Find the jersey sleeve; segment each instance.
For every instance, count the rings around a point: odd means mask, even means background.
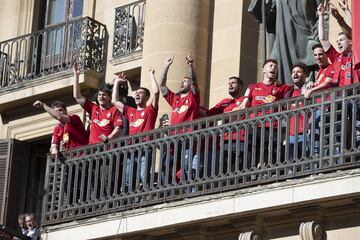
[[[56,125],[53,130],[52,142],[50,143],[54,144],[59,145],[62,139],[60,138],[63,136],[59,136],[60,132],[60,129],[58,125]]]
[[[123,126],[123,125],[122,115],[115,106],[113,106],[114,111],[113,114],[113,123],[114,127],[118,127],[122,128]]]
[[[329,58],[332,64],[333,63],[334,63],[338,54],[338,53],[335,48],[331,45],[327,52],[326,53]]]
[[[165,96],[164,97],[166,101],[167,101],[170,106],[172,106],[172,104],[174,100],[174,99],[176,96],[174,92],[173,92],[169,89]]]
[[[86,112],[88,112],[91,117],[91,115],[93,107],[94,104],[91,102],[87,100],[86,99],[83,107],[84,108]]]
[[[221,107],[223,102],[224,101],[221,101],[214,106],[214,107],[207,111],[207,115],[210,116],[211,116],[223,113],[223,108]]]

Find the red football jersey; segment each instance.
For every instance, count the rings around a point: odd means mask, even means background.
[[[63,145],[66,150],[70,149],[84,145],[88,144],[88,142],[86,132],[83,124],[79,116],[74,114],[75,115],[69,115],[70,119],[70,123],[62,124],[60,123],[55,126],[53,133],[52,143],[58,145],[62,142]]]
[[[345,56],[337,52],[335,48],[331,46],[326,53],[331,61],[333,66],[334,72],[333,79],[333,83],[337,83],[339,87],[345,86],[349,85],[353,83],[353,77],[352,79],[353,73],[352,58],[352,54]]]
[[[267,85],[261,82],[262,83],[253,84],[249,85],[244,97],[248,97],[250,101],[251,105],[250,106],[252,107],[257,106],[263,104],[270,103],[284,98],[285,97],[287,92],[291,90],[291,89],[292,88],[285,84],[277,85],[273,84]]]
[[[99,136],[103,134],[107,137],[113,131],[115,127],[123,127],[122,115],[115,106],[112,106],[107,109],[102,109],[96,104],[89,102],[87,99],[83,107],[89,114],[91,121],[90,129],[89,144],[97,143],[102,141]]]
[[[232,98],[228,98],[224,99],[215,105],[214,107],[207,111],[207,115],[210,116],[219,114],[229,112],[240,110],[240,106],[244,98],[245,97],[241,97],[236,99]],[[243,141],[245,140],[245,131],[246,130],[242,129],[240,131],[240,140]],[[232,135],[232,139],[235,140],[236,140],[237,133],[233,131]],[[229,135],[228,132],[226,132],[224,138],[224,140],[228,140],[229,139]]]
[[[169,90],[167,94],[165,96],[166,101],[168,102],[172,109],[171,119],[170,120],[170,124],[176,124],[191,121],[197,119],[199,116],[200,101],[200,97],[199,94],[195,94],[190,90],[188,94],[184,97],[180,97],[180,95],[178,95]]]
[[[292,116],[291,115],[290,122],[290,135],[293,136],[295,135],[295,129],[296,119],[297,118],[298,134],[303,134],[304,130],[304,127],[307,126],[308,122],[308,117],[303,115],[305,115],[306,114],[301,112],[296,116],[298,117]],[[302,95],[302,93],[303,89],[301,88],[295,89],[294,87],[293,93],[292,91],[291,97],[298,97]],[[298,107],[302,107],[304,106],[302,102],[300,100],[297,106],[295,104],[291,104],[290,108],[293,109],[297,109]],[[304,123],[304,116],[305,118],[305,126]]]
[[[133,108],[129,106],[125,106],[125,112],[127,117],[129,121],[130,131],[129,129],[129,134],[135,134],[140,133],[146,131],[152,130],[155,128],[155,124],[157,119],[158,111],[158,109],[155,109],[150,103],[150,105],[143,109],[141,109]]]

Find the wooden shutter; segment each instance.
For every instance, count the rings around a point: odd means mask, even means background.
[[[26,192],[26,187],[29,157],[29,148],[27,143],[12,139],[2,139],[0,142],[0,210],[0,223],[11,229],[18,229],[17,216],[24,211]]]

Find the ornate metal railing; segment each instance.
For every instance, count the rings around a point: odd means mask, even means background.
[[[113,52],[113,58],[121,57],[126,56],[133,53],[142,51],[143,45],[144,26],[145,8],[146,4],[145,0],[141,0],[130,4],[119,7],[115,9],[115,24],[114,29]]]
[[[106,32],[106,26],[91,18],[86,17],[68,22],[33,33],[25,35],[5,41],[0,42],[0,91],[6,91],[7,87],[19,83],[35,79],[51,74],[71,69],[72,62],[76,60],[80,63],[82,70],[91,69],[100,72],[104,71],[106,58],[106,45],[107,41]]]
[[[43,224],[51,224],[169,201],[182,199],[186,197],[209,194],[318,173],[359,166],[360,162],[360,84],[343,88],[339,88],[315,94],[311,99],[294,98],[257,107],[201,119],[137,135],[125,137],[109,143],[88,146],[64,152],[65,161],[61,163],[49,155],[48,159],[45,187],[46,192],[43,204]]]

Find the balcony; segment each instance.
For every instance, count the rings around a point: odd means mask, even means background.
[[[80,63],[81,70],[84,72],[93,72],[89,78],[94,80],[91,84],[96,85],[95,81],[99,81],[99,76],[104,71],[106,62],[106,47],[107,39],[105,26],[93,19],[86,17],[58,25],[33,33],[14,38],[6,41],[0,42],[0,110],[4,109],[4,103],[8,104],[15,101],[21,102],[21,99],[28,97],[34,97],[71,86],[71,81],[60,81],[72,76],[71,66],[75,59]],[[17,93],[23,89],[24,92]]]
[[[119,7],[115,9],[115,17],[114,30],[112,62],[114,64],[122,63],[128,61],[141,58],[143,47],[143,41],[145,21],[145,11],[146,1],[142,0],[130,4]]]
[[[324,174],[340,170],[355,168],[359,166],[360,160],[359,140],[355,131],[359,130],[360,100],[360,85],[353,85],[345,88],[337,88],[315,94],[309,99],[293,98],[257,107],[206,118],[118,139],[107,144],[92,145],[64,152],[65,161],[61,162],[48,155],[45,185],[45,196],[43,202],[43,225],[50,225],[122,211],[190,198],[284,181],[289,179],[302,178],[315,174]],[[293,144],[290,144],[290,133],[294,129]],[[141,165],[145,170],[143,180],[140,173]],[[304,125],[304,135],[299,134],[301,125]],[[139,164],[139,159],[144,159],[143,165]],[[127,166],[126,161],[135,163]]]

